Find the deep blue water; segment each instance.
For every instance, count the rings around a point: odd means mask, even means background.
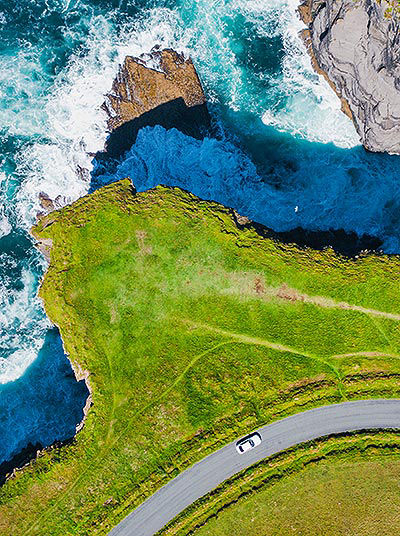
[[[56,440],[69,438],[74,435],[76,426],[83,418],[83,409],[88,393],[84,381],[77,382],[69,362],[64,353],[58,330],[52,328],[46,334],[45,341],[35,360],[22,377],[12,382],[0,385],[0,460],[6,460],[9,456],[10,451],[16,453],[26,447],[27,436],[33,444],[49,445]]]
[[[124,55],[147,53],[156,44],[173,47],[192,56],[203,82],[219,136],[198,141],[160,127],[143,129],[132,147],[111,175],[96,169],[96,185],[130,174],[137,188],[142,190],[159,183],[184,186],[198,195],[224,203],[280,232],[299,226],[311,230],[342,229],[378,236],[388,252],[400,252],[400,158],[364,152],[351,123],[340,110],[340,103],[325,82],[314,74],[298,33],[301,27],[295,12],[297,0],[180,0],[142,1],[114,0],[0,0],[0,295],[0,462],[9,458],[30,442],[47,444],[70,436],[81,418],[85,391],[74,379],[58,335],[51,326],[36,295],[46,263],[33,246],[28,231],[39,209],[38,194],[43,191],[63,205],[86,193],[90,187],[94,153],[103,147],[105,136],[105,118],[100,106]]]

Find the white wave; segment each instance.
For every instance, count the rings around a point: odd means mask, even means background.
[[[33,136],[43,134],[43,116],[41,111],[43,96],[43,85],[45,85],[46,76],[40,63],[39,51],[30,47],[28,50],[23,49],[13,51],[9,54],[3,53],[0,57],[0,83],[2,98],[0,109],[0,123],[3,129],[7,130],[10,135]]]
[[[88,191],[92,154],[103,148],[106,135],[106,115],[100,108],[119,66],[127,54],[137,56],[149,52],[153,46],[172,47],[193,57],[207,89],[209,100],[226,102],[233,110],[249,109],[262,117],[265,123],[312,141],[332,142],[345,148],[360,144],[351,121],[340,111],[339,100],[326,82],[313,72],[309,58],[298,33],[302,26],[296,13],[297,0],[240,1],[234,2],[200,0],[194,4],[186,0],[177,9],[157,8],[146,11],[140,19],[131,20],[119,31],[103,16],[93,17],[84,50],[71,57],[67,66],[55,80],[49,96],[39,95],[38,105],[30,107],[28,118],[16,111],[12,128],[20,133],[42,133],[42,140],[26,148],[19,156],[18,169],[26,178],[18,197],[18,206],[23,223],[30,226],[38,209],[38,193],[43,191],[63,204],[69,203]],[[287,100],[284,109],[275,109],[274,99],[269,99],[270,108],[263,109],[264,100],[249,87],[244,71],[227,31],[225,21],[237,15],[244,17],[247,23],[252,24],[257,34],[269,37],[281,34],[285,49],[282,74],[275,79],[276,101]],[[35,63],[30,61],[22,70],[30,78],[29,69],[36,69]],[[31,100],[38,97],[36,85],[30,89]],[[7,76],[11,69],[4,69]]]
[[[0,206],[0,238],[6,236],[11,232],[12,228],[11,223],[10,223],[5,211],[5,207],[4,206]]]
[[[26,147],[18,156],[18,171],[26,178],[18,195],[18,206],[22,221],[26,227],[30,226],[39,208],[38,194],[44,192],[61,205],[69,203],[86,193],[89,187],[92,154],[103,148],[106,135],[105,114],[99,109],[111,78],[104,70],[104,65],[111,62],[104,61],[108,51],[100,45],[109,35],[107,21],[100,19],[93,26],[88,45],[89,52],[86,57],[71,56],[67,69],[55,79],[52,90],[44,101],[41,116],[42,140]],[[89,45],[91,39],[94,46]]]
[[[280,5],[279,16],[279,28],[282,35],[285,52],[283,62],[282,76],[276,79],[277,90],[286,96],[286,103],[283,109],[277,107],[266,110],[263,115],[263,122],[267,125],[273,126],[279,130],[303,137],[309,141],[327,143],[332,142],[339,147],[348,148],[360,145],[359,137],[352,122],[341,110],[340,100],[323,77],[315,73],[304,43],[299,33],[305,26],[301,21],[297,13],[298,0],[288,0]]]
[[[23,269],[21,280],[22,289],[14,290],[0,282],[0,347],[1,351],[0,362],[0,384],[16,380],[36,358],[39,350],[43,344],[46,330],[50,327],[50,323],[45,317],[42,305],[37,295],[37,281],[30,270]]]
[[[8,187],[8,182],[5,173],[0,172],[0,238],[8,235],[11,231],[12,227],[7,208],[7,202],[6,195]]]
[[[11,233],[12,228],[10,215],[10,211],[7,206],[7,201],[8,181],[7,177],[5,173],[0,172],[0,238],[7,235]]]

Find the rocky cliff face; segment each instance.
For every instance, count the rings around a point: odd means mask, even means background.
[[[205,96],[197,73],[191,60],[170,49],[153,49],[144,59],[128,56],[121,67],[103,106],[109,117],[108,126],[111,133],[106,144],[107,154],[113,158],[117,158],[132,146],[140,129],[147,126],[160,125],[167,129],[175,128],[187,135],[201,139],[210,128],[210,119],[207,109]]]
[[[143,114],[152,110],[159,106],[177,99],[182,99],[187,107],[191,107],[205,104],[206,100],[201,84],[191,59],[187,59],[173,50],[169,49],[162,50],[152,50],[149,59],[156,69],[150,68],[142,59],[127,56],[113,84],[111,92],[107,96],[104,106],[109,116],[108,127],[112,131],[126,122],[137,118]]]
[[[326,77],[342,101],[342,108],[353,120],[364,146],[369,150],[400,154],[400,19],[393,11],[389,2],[373,0],[307,0],[299,9],[300,14],[309,29],[304,34],[316,70]]]

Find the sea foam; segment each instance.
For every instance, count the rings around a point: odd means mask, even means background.
[[[16,380],[34,360],[43,344],[46,331],[52,326],[44,314],[43,307],[36,294],[38,282],[31,270],[23,268],[18,288],[14,288],[13,282],[4,281],[0,282],[0,384]]]
[[[106,135],[106,118],[101,105],[120,64],[127,54],[137,56],[148,53],[154,45],[172,47],[193,57],[211,103],[221,103],[235,111],[246,111],[262,118],[265,124],[311,141],[332,142],[341,147],[352,147],[360,143],[350,120],[341,112],[339,100],[325,80],[314,73],[303,43],[298,34],[303,26],[296,12],[297,0],[239,1],[234,3],[223,1],[201,0],[194,5],[191,1],[181,2],[175,9],[157,8],[144,11],[139,19],[128,20],[117,29],[109,19],[99,14],[90,21],[90,32],[83,46],[71,56],[66,66],[54,80],[47,93],[40,96],[40,111],[33,106],[29,119],[15,112],[13,129],[21,128],[24,133],[41,134],[40,141],[29,145],[18,155],[18,170],[25,179],[19,195],[22,220],[30,224],[38,208],[38,193],[43,190],[52,198],[59,196],[60,205],[69,203],[88,191],[92,154],[103,148]],[[283,50],[281,66],[277,71],[272,68],[252,71],[251,57],[248,66],[243,59],[244,53],[234,32],[243,30],[247,39],[255,32],[255,38],[267,40],[280,39]],[[29,80],[29,68],[22,63],[22,70]]]
[[[275,79],[277,94],[285,95],[286,101],[284,108],[279,107],[279,100],[263,113],[263,122],[285,132],[300,136],[310,141],[325,143],[331,142],[339,147],[348,148],[360,145],[360,141],[352,122],[341,110],[341,103],[337,96],[324,78],[316,74],[311,64],[310,58],[300,33],[305,27],[298,15],[297,10],[299,2],[295,0],[290,0],[280,4],[277,12],[279,23],[277,30],[282,36],[285,53],[282,63],[282,71]]]

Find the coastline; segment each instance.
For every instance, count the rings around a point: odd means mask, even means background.
[[[283,232],[276,232],[264,225],[238,214],[235,209],[222,205],[214,200],[207,200],[206,203],[221,205],[231,213],[233,219],[240,230],[247,229],[252,229],[261,237],[272,240],[279,245],[288,245],[299,249],[312,251],[330,249],[337,254],[341,255],[349,260],[356,260],[359,256],[374,255],[386,255],[378,249],[382,243],[379,239],[365,235],[360,237],[354,233],[349,233],[343,230],[317,231],[310,231],[299,228]],[[44,448],[40,443],[33,445],[28,444],[21,452],[16,454],[10,459],[0,464],[0,486],[18,472],[29,466],[32,461],[48,452],[71,444],[75,439],[78,433],[83,429],[93,402],[93,394],[90,379],[90,371],[83,368],[79,362],[72,360],[65,346],[64,339],[60,326],[50,320],[59,331],[64,353],[70,363],[77,381],[84,380],[88,394],[83,410],[83,418],[76,426],[75,435],[62,441],[57,440]],[[53,240],[44,238],[38,238],[33,230],[37,224],[31,228],[31,234],[36,241],[35,246],[46,258],[48,265],[39,286],[38,295],[49,318],[46,308],[46,303],[40,295],[43,280],[50,266]],[[60,208],[52,211],[42,216],[39,220],[64,209]],[[84,199],[93,194],[89,193],[80,199]],[[182,189],[182,191],[192,195],[189,191]],[[170,190],[174,187],[165,187]]]
[[[118,521],[127,507],[139,504],[141,500],[205,453],[256,426],[254,410],[235,417],[235,426],[219,411],[217,423],[187,422],[185,415],[192,407],[169,411],[180,400],[192,402],[186,390],[197,373],[206,378],[212,362],[224,367],[224,386],[228,403],[238,380],[230,377],[237,368],[229,365],[232,355],[242,363],[251,355],[254,360],[260,351],[283,352],[281,337],[290,332],[286,327],[269,342],[257,342],[273,328],[263,325],[269,317],[257,310],[264,307],[286,323],[293,313],[300,324],[311,322],[314,329],[303,327],[312,338],[317,328],[312,315],[323,316],[334,331],[328,338],[326,352],[347,353],[351,350],[341,337],[335,338],[336,328],[345,320],[349,340],[353,340],[352,317],[356,322],[355,341],[370,325],[365,315],[342,304],[360,303],[356,285],[367,285],[369,300],[363,305],[389,312],[395,307],[388,302],[393,290],[393,272],[398,264],[398,257],[364,254],[352,260],[334,253],[332,249],[320,251],[283,242],[269,235],[270,230],[220,204],[202,200],[177,188],[159,187],[134,195],[130,179],[111,184],[42,219],[33,233],[38,240],[53,238],[52,259],[40,290],[52,322],[62,327],[63,345],[69,352],[75,375],[89,383],[95,411],[87,411],[81,432],[71,442],[73,450],[61,448],[52,458],[50,448],[37,452],[50,482],[58,483],[60,474],[74,472],[84,488],[77,490],[77,510],[70,510],[71,523],[79,513],[79,498],[95,479],[102,478],[98,499],[100,519]],[[286,349],[299,368],[294,377],[279,381],[273,399],[260,400],[261,421],[266,422],[310,408],[340,401],[340,389],[336,385],[339,376],[322,360],[309,357],[309,351],[290,347],[301,344],[288,337]],[[398,373],[395,365],[378,356],[376,360],[365,358],[361,370],[346,367],[348,398],[398,396]],[[209,313],[207,293],[211,291],[217,303],[226,302],[227,307],[216,307],[224,313],[216,329],[203,327]],[[127,328],[120,324],[124,309],[115,298],[127,288],[124,300],[135,299],[136,311]],[[192,322],[193,307],[190,289],[200,291],[195,303],[204,302],[204,314],[193,316],[194,326],[177,323],[175,311],[179,311]],[[249,317],[263,319],[261,332],[243,344],[239,337],[250,329],[246,321]],[[135,363],[152,363],[142,355],[156,356],[162,371],[142,372]],[[16,471],[20,482],[37,482],[36,464],[32,462],[30,471]],[[386,291],[378,295],[372,290],[369,273],[381,278]],[[144,445],[139,452],[158,452],[153,462],[139,462],[138,442]],[[168,323],[163,315],[143,312],[142,307],[160,307],[162,311],[171,307]],[[181,258],[173,248],[177,234],[189,256]],[[119,493],[116,472],[128,479],[121,499]],[[116,344],[121,331],[127,329],[129,346]],[[176,437],[175,422],[181,415],[185,424],[181,435]],[[50,516],[46,521],[56,535],[57,516]],[[311,297],[320,295],[336,298],[337,303],[324,301]],[[176,262],[182,265],[191,270],[187,275],[174,268]],[[318,345],[327,338],[326,328],[314,342]],[[153,276],[163,287],[161,294],[153,288]],[[89,289],[96,289],[101,289],[95,303]],[[208,360],[208,354],[215,346],[222,350]],[[17,490],[10,478],[5,493]],[[224,328],[228,311],[234,326]],[[262,346],[249,353],[250,340]],[[272,356],[266,355],[259,365],[265,367]],[[211,261],[220,258],[223,250],[225,260],[221,265]],[[357,343],[361,350],[372,334]],[[378,350],[373,340],[367,344],[370,351]],[[164,287],[166,280],[173,281],[179,286]],[[298,276],[310,281],[299,287]],[[273,359],[275,368],[281,357],[277,355]],[[111,280],[105,273],[113,266]],[[171,344],[176,347],[170,360]],[[113,271],[123,259],[119,272]],[[86,291],[89,301],[81,301]],[[94,512],[93,523],[100,523]],[[68,489],[75,490],[73,479]],[[98,317],[106,322],[98,326]],[[152,447],[147,444],[150,433]],[[177,358],[182,360],[176,370]],[[234,344],[233,355],[228,349]]]
[[[72,444],[78,434],[84,427],[92,402],[92,388],[90,384],[89,371],[82,369],[80,364],[71,360],[69,354],[66,349],[59,325],[52,322],[52,325],[58,329],[61,343],[65,357],[68,359],[77,382],[84,381],[88,393],[85,404],[82,409],[83,415],[81,421],[76,424],[75,432],[72,436],[62,440],[55,440],[51,444],[44,447],[40,442],[33,444],[30,442],[23,448],[9,459],[0,463],[0,487],[26,468],[33,462],[40,457],[50,452]],[[40,288],[49,268],[52,240],[46,240],[38,241],[33,231],[33,226],[30,234],[36,241],[35,246],[43,255],[47,262],[47,267],[41,279],[37,294],[42,303],[46,312],[46,305],[44,301],[40,296]]]
[[[6,289],[6,326],[20,323],[5,340],[5,357],[15,349],[26,367],[25,380],[4,392],[4,458],[27,438],[36,439],[0,465],[0,534],[18,536],[102,535],[126,513],[202,456],[260,426],[307,409],[351,399],[400,397],[400,356],[394,353],[398,347],[400,308],[395,286],[400,267],[400,224],[396,218],[398,165],[386,154],[374,158],[361,146],[353,128],[358,117],[330,77],[332,73],[313,42],[313,0],[283,6],[257,5],[249,18],[246,7],[226,3],[202,21],[202,6],[178,20],[168,18],[169,8],[157,6],[148,21],[144,3],[133,13],[108,7],[104,15],[111,26],[98,29],[84,11],[89,6],[96,18],[103,8],[82,2],[76,18],[32,18],[12,72],[26,82],[32,73],[32,84],[22,96],[4,81],[11,114],[16,112],[15,139],[6,132],[5,223],[11,230],[3,276],[13,282]],[[198,97],[190,103],[170,86],[176,66],[189,69]],[[20,227],[27,201],[38,204],[42,208],[26,242],[14,256],[14,230],[27,236],[31,218]],[[63,352],[63,367],[47,341],[49,319]],[[175,45],[193,53],[195,62],[179,53],[161,76],[162,55],[175,57]],[[44,62],[25,70],[25,43]],[[175,139],[150,128],[177,129],[184,136]],[[127,186],[128,176],[142,180],[139,195]],[[220,39],[222,20],[233,21],[227,38]],[[211,114],[194,64],[205,79]],[[67,24],[69,40],[50,34]],[[154,75],[159,79],[163,103],[149,78]],[[19,28],[11,15],[8,24],[19,40]],[[105,142],[106,126],[101,108],[109,114],[109,137]],[[196,149],[184,135],[207,142]],[[154,186],[152,179],[170,181],[171,186]],[[17,301],[18,284],[29,297]],[[134,103],[140,89],[144,106]],[[104,87],[116,75],[110,94]],[[308,28],[301,30],[296,10]],[[54,65],[45,65],[47,49]],[[220,135],[233,145],[218,144]],[[113,28],[115,14],[122,31]],[[37,34],[30,44],[31,24]],[[183,95],[190,87],[182,78]],[[14,375],[23,378],[22,366]]]
[[[356,124],[349,103],[341,93],[334,82],[320,65],[318,61],[313,47],[310,28],[309,27],[313,20],[311,15],[310,0],[301,0],[297,10],[300,18],[306,26],[300,33],[303,42],[310,57],[312,66],[315,72],[320,75],[326,80],[341,102],[341,109],[352,121],[356,129]]]

